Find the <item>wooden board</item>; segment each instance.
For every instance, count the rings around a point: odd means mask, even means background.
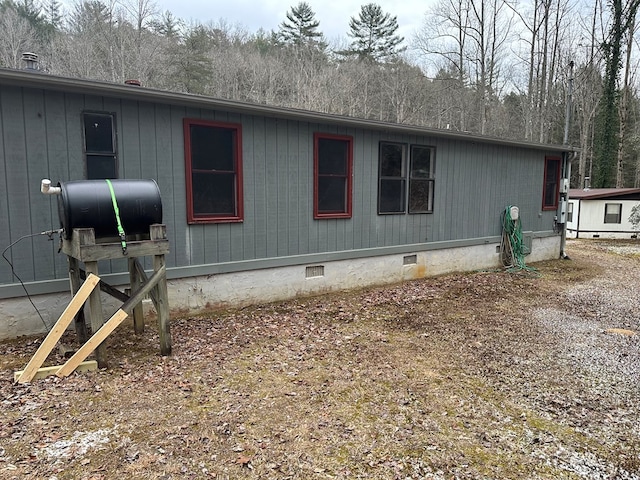
[[[108,321],[102,325],[86,343],[68,360],[56,374],[59,377],[68,376],[75,368],[82,361],[94,350],[98,348],[110,333],[132,312],[134,307],[160,282],[164,284],[166,290],[166,266],[163,264],[158,266],[158,269],[141,288],[124,303],[120,309],[116,311]],[[96,353],[98,364],[102,368],[99,349]],[[88,272],[92,262],[85,264]]]
[[[610,328],[606,330],[606,333],[627,336],[631,337],[636,335],[636,332],[632,330],[619,328]]]
[[[141,257],[149,255],[165,254],[169,252],[169,241],[165,239],[160,239],[152,241],[127,241],[127,255],[122,254],[122,246],[120,242],[108,243],[95,243],[95,238],[92,239],[93,229],[74,229],[74,233],[71,240],[63,240],[61,251],[65,254],[73,257],[84,262],[133,257]],[[91,230],[91,235],[86,231]]]
[[[48,376],[55,375],[62,366],[57,364],[56,366],[44,367],[38,369],[32,379],[40,379],[44,378]],[[94,359],[89,361],[81,362],[75,369],[76,372],[92,371],[96,371],[98,368],[97,362]],[[14,373],[14,382],[17,381],[23,372],[22,371],[18,371]]]
[[[84,361],[89,354],[94,351],[121,322],[128,317],[128,313],[121,309],[118,309],[112,316],[55,374],[59,377],[65,377],[72,373],[80,363]]]
[[[42,364],[54,347],[78,312],[85,302],[100,280],[98,276],[91,274],[86,280],[65,309],[58,320],[45,339],[16,381],[19,383],[27,383],[31,381]]]

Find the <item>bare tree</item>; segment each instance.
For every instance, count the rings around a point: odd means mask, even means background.
[[[456,81],[448,81],[447,89],[456,89],[459,93],[452,97],[458,100],[450,104],[447,110],[452,109],[458,112],[458,117],[455,121],[450,115],[446,124],[463,131],[467,129],[467,117],[468,107],[464,99],[463,90],[467,87],[469,76],[465,62],[467,50],[469,22],[469,9],[468,0],[441,0],[426,13],[422,28],[417,32],[414,38],[414,46],[425,55],[427,60],[437,58],[444,60],[444,64],[437,62],[439,74],[444,74]]]
[[[427,88],[424,76],[420,69],[403,60],[388,65],[381,72],[381,102],[383,102],[382,112],[386,112],[385,121],[400,123],[417,123],[422,121],[420,113],[424,110],[424,103],[420,95]]]
[[[487,110],[490,103],[490,97],[496,94],[499,71],[499,65],[505,43],[510,36],[511,18],[506,16],[503,2],[499,0],[470,0],[470,24],[468,29],[471,49],[470,63],[475,79],[474,83],[478,113],[479,132],[483,134],[487,133],[488,114]]]
[[[636,28],[636,11],[630,12],[629,25],[626,35],[626,48],[625,57],[623,83],[621,87],[621,94],[619,110],[619,135],[616,168],[616,188],[622,188],[625,184],[624,166],[625,148],[628,146],[626,142],[628,134],[628,116],[630,105],[630,89],[631,61],[632,57],[634,36]]]
[[[585,186],[587,177],[592,178],[593,147],[595,128],[595,118],[598,104],[602,95],[602,78],[603,62],[602,53],[598,47],[603,39],[598,27],[602,23],[603,5],[600,0],[596,1],[590,10],[578,15],[578,24],[583,32],[574,52],[577,67],[575,76],[573,100],[575,107],[576,117],[575,121],[578,129],[579,139],[578,168],[573,170],[576,174],[574,185],[581,188]]]
[[[61,42],[61,48],[65,48],[65,55],[67,63],[65,67],[69,75],[114,81],[118,80],[118,64],[117,55],[119,48],[115,39],[115,32],[118,22],[113,1],[108,5],[98,0],[92,0],[76,4],[69,18],[69,35],[65,42]]]
[[[511,13],[506,10],[502,0],[443,0],[427,12],[422,30],[415,37],[416,47],[425,54],[440,56],[446,60],[446,70],[454,73],[462,90],[468,88],[475,93],[473,103],[474,129],[483,134],[487,132],[489,106],[497,93],[500,71],[500,63],[505,54],[504,47],[511,30]],[[464,101],[464,95],[461,95],[459,128],[465,131],[470,125],[470,113],[468,103]]]
[[[10,4],[0,9],[0,31],[4,32],[0,36],[0,65],[9,68],[21,68],[20,62],[22,53],[28,51],[36,51],[39,43],[37,33],[27,20],[18,14],[18,12]]]

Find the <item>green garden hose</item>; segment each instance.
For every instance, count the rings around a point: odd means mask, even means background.
[[[537,273],[536,269],[526,265],[524,257],[530,253],[530,249],[524,244],[521,222],[519,215],[512,219],[512,206],[507,206],[502,214],[502,237],[500,249],[502,264],[508,272],[515,273]]]

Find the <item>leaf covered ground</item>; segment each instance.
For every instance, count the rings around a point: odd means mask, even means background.
[[[150,319],[144,334],[136,337],[126,322],[110,337],[107,348],[110,368],[60,379],[54,376],[25,385],[13,384],[13,372],[24,367],[43,339],[23,338],[0,344],[0,479],[206,479],[640,479],[640,398],[639,339],[640,248],[633,244],[574,241],[569,244],[570,259],[537,263],[541,277],[493,272],[449,275],[396,285],[172,319],[173,356],[160,358],[157,333]],[[52,354],[46,364],[60,364],[64,359]]]

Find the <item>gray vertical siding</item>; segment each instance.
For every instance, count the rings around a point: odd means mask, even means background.
[[[166,192],[171,192],[175,183],[182,181],[183,186],[185,181],[185,166],[179,162],[174,162],[173,159],[184,157],[183,127],[182,120],[186,114],[185,109],[171,106],[169,110],[170,114],[169,121],[158,124],[164,129],[158,132],[158,139],[167,134],[171,140],[169,150],[159,151],[162,156],[158,160],[158,164],[165,174],[170,174],[169,178],[161,176],[157,179],[163,196],[163,220],[168,226],[172,224],[173,228],[168,229],[167,235],[171,246],[171,256],[167,258],[167,265],[190,265],[192,260],[191,247],[191,230],[187,229],[186,212],[186,197],[177,194],[177,192],[169,193],[168,198]],[[166,212],[167,204],[171,208],[170,212]]]
[[[171,251],[167,258],[168,267],[223,263],[259,259],[493,236],[500,234],[500,214],[506,205],[519,204],[525,230],[550,231],[554,212],[541,212],[545,151],[462,141],[429,136],[391,134],[371,130],[239,114],[212,110],[13,87],[0,88],[0,152],[2,159],[0,182],[0,248],[4,248],[19,237],[58,226],[56,199],[39,194],[40,179],[50,177],[54,182],[83,179],[84,171],[81,114],[84,110],[114,112],[116,117],[119,170],[121,178],[154,178],[162,192],[164,221],[167,225]],[[183,126],[184,117],[242,124],[244,219],[243,223],[187,225]],[[435,147],[434,214],[377,215],[378,170],[378,145],[381,140]],[[313,132],[353,136],[353,174],[352,219],[313,219]],[[10,257],[24,281],[44,280],[66,277],[66,259],[57,253],[57,243],[38,237],[22,241],[10,250]],[[100,268],[103,273],[125,270],[125,261],[102,262]],[[0,284],[14,283],[8,265],[0,264]]]
[[[4,124],[8,121],[14,121],[10,118],[5,119],[5,115],[4,98],[4,89],[0,89],[0,155],[2,160],[0,163],[0,247],[3,251],[10,243],[12,238],[10,234],[11,222],[9,211],[9,192],[8,188],[9,174],[9,169],[7,151],[5,139],[5,131]],[[12,280],[10,272],[6,264],[0,267],[0,282],[8,282]],[[11,258],[12,253],[10,250],[7,255]],[[0,259],[0,263],[5,263],[4,259]]]
[[[59,92],[51,92],[45,96],[44,116],[47,142],[43,142],[47,147],[46,158],[46,170],[42,172],[42,178],[57,179],[68,178],[69,172],[69,138],[66,103],[64,94]],[[67,275],[67,261],[65,257],[57,254],[58,240],[56,237],[50,246],[53,252],[52,257],[55,264],[55,272],[51,278],[60,278]],[[58,228],[58,224],[57,203],[53,197],[46,201],[50,223],[50,229]],[[36,172],[30,176],[30,184],[33,180]],[[36,202],[41,202],[42,198],[37,198]]]
[[[9,213],[6,228],[1,229],[3,251],[5,246],[17,240],[22,236],[32,233],[31,222],[32,206],[30,202],[29,185],[29,172],[35,171],[35,165],[28,165],[27,154],[26,121],[25,116],[30,114],[23,112],[23,100],[20,88],[2,88],[0,92],[0,104],[3,110],[3,148],[6,183],[6,197]],[[26,280],[34,278],[33,239],[25,239],[11,249],[8,256],[16,267],[18,274]],[[3,278],[7,283],[12,279],[7,265],[2,265]],[[42,159],[32,159],[35,162]]]

